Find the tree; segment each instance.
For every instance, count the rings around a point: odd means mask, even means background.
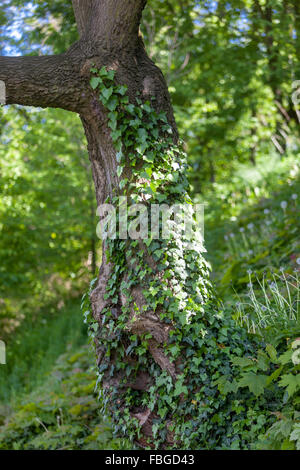
[[[208,277],[208,266],[201,253],[201,241],[196,238],[195,226],[188,238],[181,234],[181,225],[172,220],[170,238],[108,239],[102,244],[103,261],[99,276],[90,293],[92,315],[86,310],[96,342],[103,407],[112,415],[117,433],[125,434],[144,446],[179,447],[192,448],[197,446],[212,448],[229,444],[236,434],[231,430],[230,409],[226,401],[217,398],[217,387],[213,382],[223,375],[231,375],[230,354],[231,348],[241,353],[249,347],[244,334],[227,320],[225,324],[212,293]],[[122,195],[134,202],[145,202],[148,211],[151,204],[191,204],[185,172],[184,154],[180,146],[167,87],[161,72],[148,57],[138,29],[146,0],[91,0],[87,2],[72,0],[80,38],[65,53],[57,56],[0,57],[0,79],[6,83],[7,104],[61,108],[79,114],[85,129],[98,206]],[[226,424],[220,427],[221,415]]]

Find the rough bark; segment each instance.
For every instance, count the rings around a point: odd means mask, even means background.
[[[78,112],[84,108],[86,104],[86,92],[80,77],[80,63],[75,55],[67,54],[63,54],[58,56],[31,57],[0,57],[0,79],[6,84],[6,104],[18,104],[27,106],[50,107],[57,107],[72,111]]]
[[[146,0],[127,0],[123,2],[119,0],[91,0],[83,2],[80,0],[72,0],[74,11],[79,33],[82,39],[87,39],[92,38],[96,42],[100,38],[101,47],[110,51],[114,48],[119,49],[123,49],[130,48],[137,41],[139,26],[143,9],[146,4]]]

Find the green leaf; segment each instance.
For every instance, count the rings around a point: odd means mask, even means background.
[[[115,75],[115,71],[114,70],[111,70],[107,71],[106,77],[110,80],[112,80],[110,81],[114,80]]]
[[[138,131],[138,137],[140,142],[144,143],[147,139],[148,135],[147,136],[147,131],[143,128],[139,128]]]
[[[275,348],[271,344],[267,344],[266,346],[266,350],[271,360],[275,363],[277,363],[277,353]]]
[[[300,423],[296,423],[292,432],[290,436],[290,440],[292,441],[296,441],[296,449],[299,450],[300,450]]]
[[[148,146],[149,145],[145,142],[140,145],[136,147],[136,151],[141,155],[143,155],[145,151]]]
[[[118,101],[116,96],[112,96],[109,101],[106,105],[109,110],[111,111],[115,111],[118,105]]]
[[[116,157],[117,162],[120,163],[123,157],[123,153],[124,152],[121,151],[117,152]]]
[[[135,106],[132,104],[130,104],[125,107],[126,111],[132,115],[135,115]]]
[[[268,377],[267,382],[267,387],[270,384],[279,377],[283,368],[283,366],[281,366],[277,369]]]
[[[296,375],[294,375],[291,373],[282,376],[280,381],[278,385],[281,387],[286,387],[287,393],[288,391],[289,396],[292,396],[296,391],[300,390],[300,374]]]
[[[92,77],[91,81],[90,79],[90,84],[93,89],[95,90],[98,86],[101,82],[102,84],[102,79],[98,77]]]
[[[288,362],[292,362],[292,357],[293,351],[291,350],[287,350],[286,352],[279,356],[278,361],[280,364],[284,365],[290,363]]]
[[[255,365],[254,361],[252,359],[245,357],[233,357],[232,356],[231,361],[233,364],[242,368],[244,368]]]
[[[109,124],[109,126],[114,132],[117,128],[117,121],[115,118],[114,120],[110,120],[108,126]]]
[[[122,179],[119,184],[120,189],[123,189],[128,182],[128,178],[124,178],[126,179]]]
[[[187,395],[188,394],[188,390],[186,386],[181,383],[177,382],[175,386],[174,395],[175,397],[180,395],[183,394]]]
[[[100,69],[99,74],[100,76],[107,77],[109,72],[107,70],[105,66],[104,66]]]
[[[119,130],[115,130],[117,131],[113,131],[111,134],[112,139],[114,142],[118,140],[122,135],[121,131]]]
[[[106,88],[102,89],[101,93],[107,101],[112,96],[113,92],[113,87],[108,87],[110,88]]]
[[[256,374],[252,372],[251,372],[244,374],[240,380],[239,379],[238,386],[241,387],[248,387],[250,391],[251,392],[256,396],[257,396],[261,395],[264,391],[265,386],[266,387],[267,380],[267,376],[259,374]]]
[[[143,160],[145,160],[147,162],[152,163],[154,161],[155,157],[154,152],[147,152],[147,153],[143,155]]]
[[[117,88],[117,92],[121,95],[124,96],[126,94],[127,90],[127,86],[120,86]]]
[[[264,351],[260,350],[259,349],[257,356],[258,361],[257,362],[258,369],[261,370],[265,371],[269,369],[270,365],[270,360],[268,356]]]

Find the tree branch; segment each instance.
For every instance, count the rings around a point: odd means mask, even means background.
[[[57,107],[76,112],[81,113],[88,102],[88,67],[92,64],[87,60],[93,57],[103,58],[112,57],[113,50],[118,53],[122,50],[135,50],[137,43],[139,26],[143,9],[146,4],[147,0],[72,0],[77,24],[81,39],[76,43],[64,54],[52,56],[0,57],[0,81],[5,82],[6,94],[6,104],[16,104],[43,107]]]
[[[6,104],[16,104],[43,107],[57,107],[72,111],[79,111],[84,102],[84,90],[80,76],[80,61],[74,57],[66,54],[61,55],[36,57],[38,56],[18,57],[0,57],[0,80],[5,83],[6,93]]]

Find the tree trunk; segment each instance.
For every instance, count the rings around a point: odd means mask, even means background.
[[[138,306],[140,313],[147,304],[142,291],[160,278],[161,272],[157,268],[157,262],[145,255],[142,264],[151,266],[154,272],[143,285],[136,282],[126,294],[122,288],[128,279],[128,271],[131,267],[131,258],[126,260],[127,269],[119,279],[116,295],[118,299],[116,303],[111,303],[111,299],[104,298],[109,290],[109,283],[115,272],[114,263],[107,262],[106,241],[102,244],[103,260],[97,283],[90,296],[94,319],[99,323],[99,329],[96,337],[98,364],[100,368],[106,367],[101,384],[110,403],[107,410],[118,426],[119,414],[125,407],[123,396],[128,396],[131,389],[134,395],[139,392],[147,392],[154,381],[148,370],[158,365],[159,369],[167,372],[175,383],[178,372],[173,362],[168,358],[163,349],[169,341],[168,335],[170,328],[169,321],[165,322],[160,319],[159,311],[148,310],[133,323],[131,314],[128,315],[127,332],[123,332],[121,341],[124,351],[131,347],[130,336],[137,335],[138,346],[146,335],[152,335],[147,344],[148,352],[146,364],[138,365],[138,356],[134,357],[134,350],[123,362],[131,367],[134,362],[133,372],[124,379],[125,373],[118,367],[115,350],[111,349],[109,359],[105,360],[108,354],[105,318],[107,310],[112,312],[115,320],[119,318],[126,303],[131,298],[129,311],[134,312],[134,306]],[[177,143],[177,130],[166,84],[161,72],[152,62],[146,54],[142,40],[138,38],[135,48],[130,49],[122,54],[114,52],[114,43],[106,67],[116,69],[116,81],[127,86],[130,101],[134,102],[137,94],[145,101],[154,101],[156,112],[165,112],[173,131],[173,142]],[[91,163],[98,207],[119,192],[119,179],[117,173],[116,153],[111,137],[111,130],[108,126],[107,112],[95,97],[90,101],[90,106],[85,112],[80,114],[87,138],[89,155]],[[139,438],[135,435],[136,442],[143,446],[148,445],[153,446],[153,436],[152,427],[157,416],[157,408],[152,411],[146,406],[142,406],[139,400],[134,400],[130,409],[130,416],[137,420],[142,432]],[[133,251],[132,256],[136,257],[142,246],[140,241]],[[168,432],[166,438],[168,442],[172,443],[172,433]],[[168,415],[169,423],[172,424],[172,418]],[[114,330],[118,328],[116,320]],[[99,66],[104,62],[100,59]],[[99,62],[94,58],[93,63]],[[114,66],[118,62],[118,69]]]

